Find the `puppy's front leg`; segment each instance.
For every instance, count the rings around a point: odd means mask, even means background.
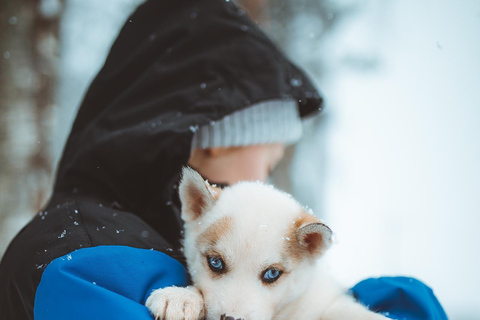
[[[326,309],[321,318],[323,320],[347,320],[345,319],[354,320],[386,320],[389,319],[380,314],[375,313],[369,310],[362,305],[358,303],[351,297],[346,295],[343,295],[338,298]]]
[[[194,286],[182,287],[175,287],[173,286],[153,291],[147,300],[145,305],[148,307],[155,319],[170,320],[196,320],[204,318],[204,305],[203,298],[199,291]]]

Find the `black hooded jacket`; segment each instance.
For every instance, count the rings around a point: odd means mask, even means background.
[[[0,265],[0,319],[33,319],[33,305],[36,289],[46,266],[55,259],[75,250],[102,245],[122,245],[161,251],[183,262],[182,255],[179,250],[182,226],[179,216],[177,186],[180,171],[189,159],[192,138],[196,128],[216,121],[231,113],[261,101],[276,99],[296,99],[301,117],[317,112],[321,107],[322,99],[306,75],[287,59],[284,55],[246,14],[231,2],[223,0],[150,0],[141,6],[127,21],[111,49],[104,66],[92,83],[79,110],[59,165],[52,197],[46,209],[35,216],[11,243]]]

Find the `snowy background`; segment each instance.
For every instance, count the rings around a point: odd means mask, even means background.
[[[456,320],[480,319],[480,296],[475,289],[480,286],[480,231],[480,79],[480,0],[422,0],[363,0],[359,1],[273,0],[269,3],[270,16],[262,24],[282,46],[295,62],[311,73],[326,97],[326,110],[320,118],[312,119],[306,124],[306,137],[295,149],[289,174],[291,181],[289,188],[300,201],[309,206],[331,226],[339,240],[328,255],[332,271],[348,287],[367,277],[385,275],[409,275],[421,279],[433,288],[450,318]],[[47,146],[53,172],[82,96],[101,65],[121,25],[141,0],[64,0],[58,32],[57,84],[54,91]],[[0,211],[1,255],[9,241],[35,212],[18,205],[19,210]],[[46,0],[43,14],[56,10],[60,3],[54,0]],[[7,48],[1,48],[4,60],[11,61],[14,56]],[[22,22],[5,16],[10,26],[18,26]],[[14,145],[26,137],[10,135]],[[9,192],[8,186],[1,185],[1,194]],[[27,130],[24,135],[35,134]]]

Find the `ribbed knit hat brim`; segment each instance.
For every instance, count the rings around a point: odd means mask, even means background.
[[[276,143],[292,144],[299,140],[302,134],[302,125],[298,110],[297,102],[294,100],[270,100],[257,103],[249,107],[229,115],[219,121],[213,123],[202,127],[197,130],[193,138],[192,145],[192,149],[201,148],[224,147],[241,146]]]

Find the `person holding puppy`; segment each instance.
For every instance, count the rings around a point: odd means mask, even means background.
[[[111,49],[104,66],[92,83],[81,105],[59,164],[53,193],[48,205],[25,226],[11,243],[0,264],[0,319],[130,319],[152,319],[144,304],[152,290],[167,286],[186,286],[189,281],[181,248],[182,228],[178,195],[178,184],[182,167],[190,165],[206,178],[220,186],[243,180],[265,180],[271,170],[282,157],[285,145],[293,143],[301,137],[301,119],[322,109],[322,98],[308,77],[284,55],[246,14],[230,1],[212,0],[150,1],[143,4],[128,20]]]

